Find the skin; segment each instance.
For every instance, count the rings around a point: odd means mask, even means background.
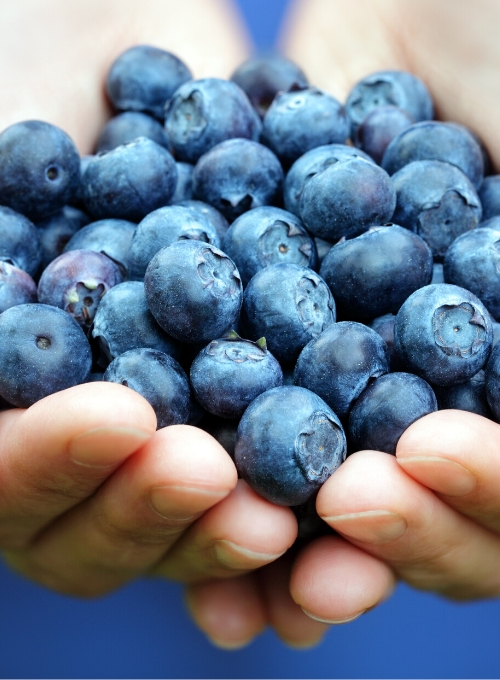
[[[153,410],[139,395],[118,384],[90,383],[48,397],[27,410],[16,409],[0,412],[0,549],[13,568],[46,587],[72,595],[91,597],[103,594],[141,575],[175,578],[186,583],[186,600],[193,619],[215,644],[230,650],[245,645],[269,625],[284,642],[300,648],[318,644],[330,624],[350,621],[389,597],[398,577],[418,588],[463,600],[499,595],[500,519],[500,477],[495,460],[500,442],[500,426],[477,415],[450,411],[434,413],[413,424],[400,439],[395,457],[378,452],[356,452],[323,486],[316,501],[319,514],[341,535],[320,538],[298,551],[288,551],[296,536],[296,521],[290,509],[271,506],[238,480],[233,463],[218,443],[200,429],[177,425],[157,431]],[[196,11],[172,0],[99,0],[3,1],[0,10],[0,62],[10,66],[0,72],[3,101],[0,129],[21,119],[39,118],[62,126],[75,139],[81,153],[90,152],[100,126],[110,113],[102,92],[106,69],[120,51],[138,42],[166,46],[190,64],[196,76],[227,76],[248,53],[248,41],[230,4],[221,0],[196,0]],[[493,105],[500,97],[496,68],[500,49],[493,30],[500,20],[500,6],[493,0],[457,4],[452,0],[349,0],[303,0],[292,7],[283,40],[284,50],[304,68],[312,81],[342,99],[357,78],[380,68],[409,68],[429,85],[440,115],[466,124],[488,141],[494,167],[500,167],[500,142],[494,133]]]

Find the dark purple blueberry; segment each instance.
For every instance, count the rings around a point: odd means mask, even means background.
[[[386,352],[389,362],[391,372],[401,371],[401,367],[394,349],[394,334],[395,314],[389,313],[374,319],[368,326],[380,335],[386,344]]]
[[[0,134],[0,204],[9,207],[36,222],[44,219],[55,213],[73,200],[78,190],[80,182],[80,157],[72,140],[62,129],[45,122],[33,120],[13,124]]]
[[[500,175],[490,175],[492,176],[485,177],[478,191],[478,194],[482,205],[483,219],[484,221],[496,216],[500,216]]]
[[[285,365],[294,363],[305,345],[311,340],[319,335],[336,320],[335,302],[328,287],[318,274],[309,269],[290,263],[279,263],[270,265],[256,274],[245,289],[241,314],[242,324],[246,336],[254,340],[265,337],[269,349],[276,358]]]
[[[215,78],[188,81],[176,91],[165,110],[165,127],[169,142],[177,159],[189,163],[196,163],[201,156],[219,143],[232,138],[242,138],[258,141],[261,129],[261,122],[243,90],[233,82]]]
[[[475,138],[465,127],[452,123],[446,123],[434,121],[427,121],[412,125],[404,130],[391,141],[384,154],[381,166],[391,175],[410,163],[415,161],[432,160],[450,163],[460,169],[469,179],[476,189],[481,185],[484,173],[484,164],[481,149]]]
[[[432,277],[433,263],[432,253],[428,245],[417,235],[402,227],[392,225],[372,228],[367,232],[353,239],[340,242],[333,246],[325,257],[321,266],[320,273],[331,291],[336,302],[339,314],[344,319],[356,320],[371,319],[391,312],[396,313],[409,295],[419,288],[430,283]]]
[[[242,288],[241,279],[235,265],[227,255],[209,244],[193,240],[181,240],[159,251],[149,263],[145,277],[145,290],[149,308],[159,325],[170,335],[184,342],[191,343],[205,343],[222,336],[233,328],[238,318],[242,300]]]
[[[264,206],[246,212],[234,221],[226,234],[223,245],[223,250],[235,263],[241,276],[242,281],[245,286],[256,273],[265,267],[280,262],[289,262],[314,269],[317,265],[317,255],[314,241],[307,232],[299,218],[283,209],[269,206]]]
[[[268,350],[264,339],[254,342],[240,338],[235,332],[226,336],[212,341],[200,352],[192,364],[190,371],[190,379],[194,394],[197,400],[206,411],[221,417],[231,419],[239,418],[250,403],[263,392],[282,385],[283,373],[277,360]]]
[[[334,530],[320,517],[316,509],[316,502],[317,494],[314,494],[309,500],[302,504],[291,508],[297,518],[298,528],[297,541],[308,542],[323,535],[334,534]]]
[[[13,306],[28,303],[37,303],[37,287],[31,276],[24,271],[4,261],[0,261],[0,313]]]
[[[340,161],[313,176],[304,186],[300,200],[300,214],[307,229],[317,236],[331,242],[335,242],[344,236],[351,237],[362,233],[375,225],[385,224],[391,220],[396,203],[396,194],[390,178],[384,170],[371,162],[357,157]]]
[[[178,204],[187,200],[192,200],[193,193],[192,178],[194,167],[192,164],[181,162],[176,162],[177,174],[177,180],[175,192],[170,201],[171,204]]]
[[[124,220],[109,218],[90,223],[75,233],[68,242],[64,250],[65,252],[75,250],[90,250],[101,253],[111,259],[119,268],[125,278],[128,274],[128,255],[131,241],[137,227],[135,223]]]
[[[459,235],[475,228],[481,220],[481,206],[477,193],[468,178],[455,166],[440,161],[424,160],[410,163],[394,174],[392,180],[396,192],[397,202],[392,221],[417,233],[430,247],[435,259],[442,260],[447,249]]]
[[[365,450],[376,450],[395,455],[398,441],[405,430],[420,418],[438,409],[436,397],[430,385],[421,378],[409,373],[397,372],[380,376],[368,385],[354,404],[349,415],[348,430],[350,445],[354,451]]]
[[[100,133],[97,141],[96,148],[97,152],[109,151],[121,145],[134,140],[139,137],[146,137],[169,150],[169,145],[168,138],[162,124],[147,114],[135,111],[127,111],[112,118],[105,124]]]
[[[106,365],[118,356],[131,349],[146,348],[158,350],[179,359],[181,352],[178,342],[166,334],[156,322],[149,310],[144,291],[144,283],[137,281],[128,281],[118,284],[110,289],[101,301],[95,315],[92,330],[92,336],[97,342],[101,353],[100,364]]]
[[[188,380],[184,371],[174,358],[158,350],[146,348],[130,349],[113,360],[104,373],[103,380],[123,385],[142,395],[149,402],[156,414],[158,429],[171,425],[188,423],[191,407],[191,398]]]
[[[209,204],[202,201],[192,199],[190,200],[185,200],[178,203],[177,205],[184,207],[192,208],[203,214],[209,221],[215,229],[219,237],[221,243],[222,243],[229,227],[229,223],[222,213]]]
[[[286,175],[284,186],[284,205],[287,210],[299,216],[300,216],[300,200],[305,184],[314,176],[328,167],[342,160],[354,157],[362,158],[372,163],[372,159],[368,155],[356,148],[343,144],[329,144],[312,149],[296,160]]]
[[[477,414],[490,419],[494,419],[487,400],[485,382],[486,378],[484,369],[480,371],[467,381],[458,385],[446,387],[435,387],[434,389],[438,404],[439,410],[448,409],[462,410]]]
[[[466,381],[482,369],[487,360],[491,349],[493,332],[489,313],[479,299],[466,289],[450,284],[445,283],[428,285],[418,290],[407,299],[397,314],[395,324],[395,349],[406,370],[413,372],[431,384],[442,386],[455,385]]]
[[[371,380],[388,372],[389,368],[384,340],[374,330],[360,323],[352,322],[338,322],[330,325],[316,338],[310,341],[304,348],[299,356],[294,373],[295,384],[311,390],[320,396],[337,414],[342,419],[346,418],[352,405]]]
[[[378,107],[369,112],[358,128],[356,133],[355,144],[369,155],[376,163],[380,164],[385,151],[389,143],[402,131],[414,123],[412,116],[406,111],[398,107],[389,105]]]
[[[61,254],[69,241],[77,231],[88,224],[90,219],[83,211],[71,206],[64,206],[59,212],[47,219],[37,223],[37,227],[40,239],[42,257],[39,270],[43,271],[50,262]]]
[[[213,226],[202,213],[192,208],[175,205],[161,208],[150,213],[140,222],[132,239],[128,255],[129,277],[135,280],[143,280],[148,264],[156,253],[162,248],[166,247],[179,240],[193,239],[219,247],[220,243],[218,236]]]
[[[142,137],[96,156],[89,164],[82,179],[83,198],[87,212],[96,219],[115,218],[133,221],[139,221],[151,211],[168,204],[174,193],[177,181],[177,171],[174,159],[167,150],[149,139]]]
[[[479,298],[489,311],[496,319],[500,319],[500,232],[494,229],[486,228],[478,228],[459,236],[447,250],[444,260],[444,275],[445,281],[467,289]]]
[[[273,205],[280,201],[284,176],[280,162],[274,154],[265,146],[247,139],[231,139],[217,145],[201,157],[195,167],[193,174],[194,197],[208,203],[218,209],[230,222],[248,210],[265,205]]]
[[[23,304],[9,308],[0,315],[0,395],[14,406],[24,408],[51,394],[85,382],[90,372],[92,360],[90,346],[82,330],[73,318],[58,308],[43,304]]]
[[[493,349],[485,368],[485,385],[487,401],[495,420],[500,423],[500,343],[497,343]]]
[[[42,256],[39,232],[33,223],[23,215],[9,208],[0,205],[0,261],[7,262],[27,272],[31,276],[35,276],[39,268]]]
[[[162,122],[165,104],[182,84],[192,78],[191,72],[185,64],[173,54],[153,46],[143,45],[137,45],[126,50],[114,61],[109,71],[106,82],[106,90],[109,98],[116,109],[120,111],[139,111],[151,114]]]
[[[239,66],[231,76],[231,80],[241,87],[247,95],[250,101],[262,119],[278,92],[285,92],[297,88],[303,88],[308,86],[308,80],[304,73],[295,63],[284,57],[276,55],[270,55],[250,58]]]
[[[245,411],[238,426],[235,450],[235,463],[239,473],[254,491],[274,504],[288,506],[298,505],[307,501],[345,460],[346,452],[346,442],[343,429],[337,416],[320,397],[309,390],[294,386],[288,387],[284,386],[268,390],[255,399]]]
[[[85,328],[90,327],[100,301],[109,289],[123,281],[123,277],[118,266],[110,259],[104,255],[90,250],[73,250],[64,253],[50,263],[41,275],[38,287],[38,296],[41,303],[55,306],[64,310],[77,320],[80,325]]]
[[[369,112],[378,107],[390,105],[398,107],[408,112],[416,122],[432,119],[434,113],[432,100],[428,90],[422,81],[414,75],[403,71],[388,70],[372,73],[355,84],[348,96],[346,103],[346,109],[351,122],[351,138],[355,140],[358,127]]]
[[[310,87],[306,89],[280,93],[275,97],[264,118],[261,139],[277,156],[284,166],[288,167],[301,156],[310,150],[319,146],[345,142],[349,135],[349,124],[345,110],[341,103],[325,92],[315,87]]]

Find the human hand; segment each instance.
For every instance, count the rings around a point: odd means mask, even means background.
[[[400,440],[395,457],[379,452],[356,452],[325,484],[317,497],[317,511],[341,536],[326,536],[310,543],[291,561],[289,556],[261,570],[260,576],[247,576],[243,582],[217,583],[217,602],[206,586],[190,587],[189,600],[197,621],[211,637],[231,643],[231,633],[217,615],[224,600],[232,618],[240,622],[240,639],[249,639],[269,621],[283,639],[293,644],[307,646],[319,640],[327,626],[312,621],[307,625],[301,607],[318,619],[339,623],[350,621],[390,596],[397,577],[420,589],[432,591],[458,600],[500,595],[497,567],[499,555],[500,482],[496,459],[500,441],[500,426],[472,413],[445,411],[429,415],[408,428]],[[468,125],[486,144],[494,168],[500,168],[500,145],[493,113],[500,98],[500,88],[496,74],[500,49],[494,33],[500,19],[500,6],[493,0],[458,5],[452,0],[372,0],[369,4],[361,0],[305,0],[294,2],[282,37],[284,52],[304,69],[311,82],[344,101],[354,82],[374,71],[384,69],[406,69],[421,77],[433,94],[438,117]],[[245,607],[249,592],[265,583],[274,585],[265,592],[281,592],[281,608],[265,603],[250,613]],[[291,570],[290,589],[284,587],[287,566]],[[235,598],[236,588],[241,589],[241,600]]]
[[[233,576],[265,564],[286,551],[296,537],[296,520],[289,509],[275,507],[259,498],[242,482],[238,483],[234,465],[225,451],[202,430],[186,426],[173,426],[156,432],[155,413],[143,398],[123,386],[99,382],[81,385],[43,399],[28,409],[12,409],[0,413],[0,549],[11,566],[35,581],[56,591],[83,596],[100,595],[140,575],[153,573],[189,582],[214,577]],[[23,119],[38,118],[61,126],[75,139],[82,154],[91,151],[102,121],[109,115],[103,85],[108,67],[120,52],[137,43],[154,44],[173,51],[188,63],[196,76],[227,76],[247,55],[246,38],[229,3],[222,0],[196,0],[185,4],[164,0],[147,0],[143,2],[76,0],[70,4],[59,0],[16,2],[5,1],[0,8],[0,63],[10,65],[0,70],[0,84],[3,94],[0,128]]]

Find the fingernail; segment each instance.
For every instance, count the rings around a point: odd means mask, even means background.
[[[464,496],[473,491],[477,484],[477,480],[472,472],[457,462],[438,457],[429,457],[416,456],[412,457],[407,457],[397,458],[398,464],[415,479],[429,488],[439,493],[446,495],[459,497]]]
[[[149,498],[152,509],[164,519],[180,521],[188,521],[194,519],[202,512],[208,509],[224,498],[229,492],[229,490],[210,490],[191,487],[186,487],[175,485],[167,485],[152,488],[149,493]]]
[[[340,619],[328,619],[319,617],[306,609],[302,607],[302,609],[307,616],[318,622],[330,625],[339,625],[343,624],[348,623],[355,620],[361,616],[366,610],[363,610],[352,616],[346,618]]]
[[[239,650],[247,646],[252,642],[252,638],[241,641],[234,642],[232,641],[222,641],[212,637],[209,637],[210,642],[216,647],[226,651],[234,651]]]
[[[151,438],[152,433],[140,429],[123,427],[103,427],[90,430],[74,437],[68,444],[68,451],[71,458],[77,464],[90,467],[105,468],[122,461],[129,455],[139,448]]]
[[[244,569],[249,568],[255,568],[255,566],[269,563],[281,557],[284,553],[272,554],[258,552],[250,550],[227,540],[220,540],[215,542],[213,547],[216,558],[223,565],[232,568]]]
[[[322,518],[326,521],[341,533],[357,540],[368,543],[377,544],[382,544],[398,538],[403,534],[407,527],[407,522],[403,517],[393,512],[380,510],[382,511],[369,511]]]

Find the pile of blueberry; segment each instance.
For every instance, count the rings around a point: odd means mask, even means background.
[[[48,394],[91,380],[113,381],[138,391],[152,404],[160,427],[178,423],[197,425],[212,433],[233,455],[240,475],[261,495],[277,504],[303,507],[350,452],[364,448],[394,453],[399,437],[413,421],[440,408],[461,408],[500,421],[500,344],[492,351],[500,317],[500,176],[486,175],[488,155],[475,135],[459,124],[433,121],[433,102],[423,82],[407,72],[387,71],[372,74],[355,85],[344,104],[309,83],[297,65],[281,57],[254,58],[240,66],[229,81],[213,78],[197,80],[176,56],[151,46],[136,46],[117,57],[107,77],[107,93],[117,113],[102,129],[94,155],[80,158],[72,141],[62,130],[42,121],[25,121],[9,127],[0,136],[0,395],[8,406],[27,407]]]

